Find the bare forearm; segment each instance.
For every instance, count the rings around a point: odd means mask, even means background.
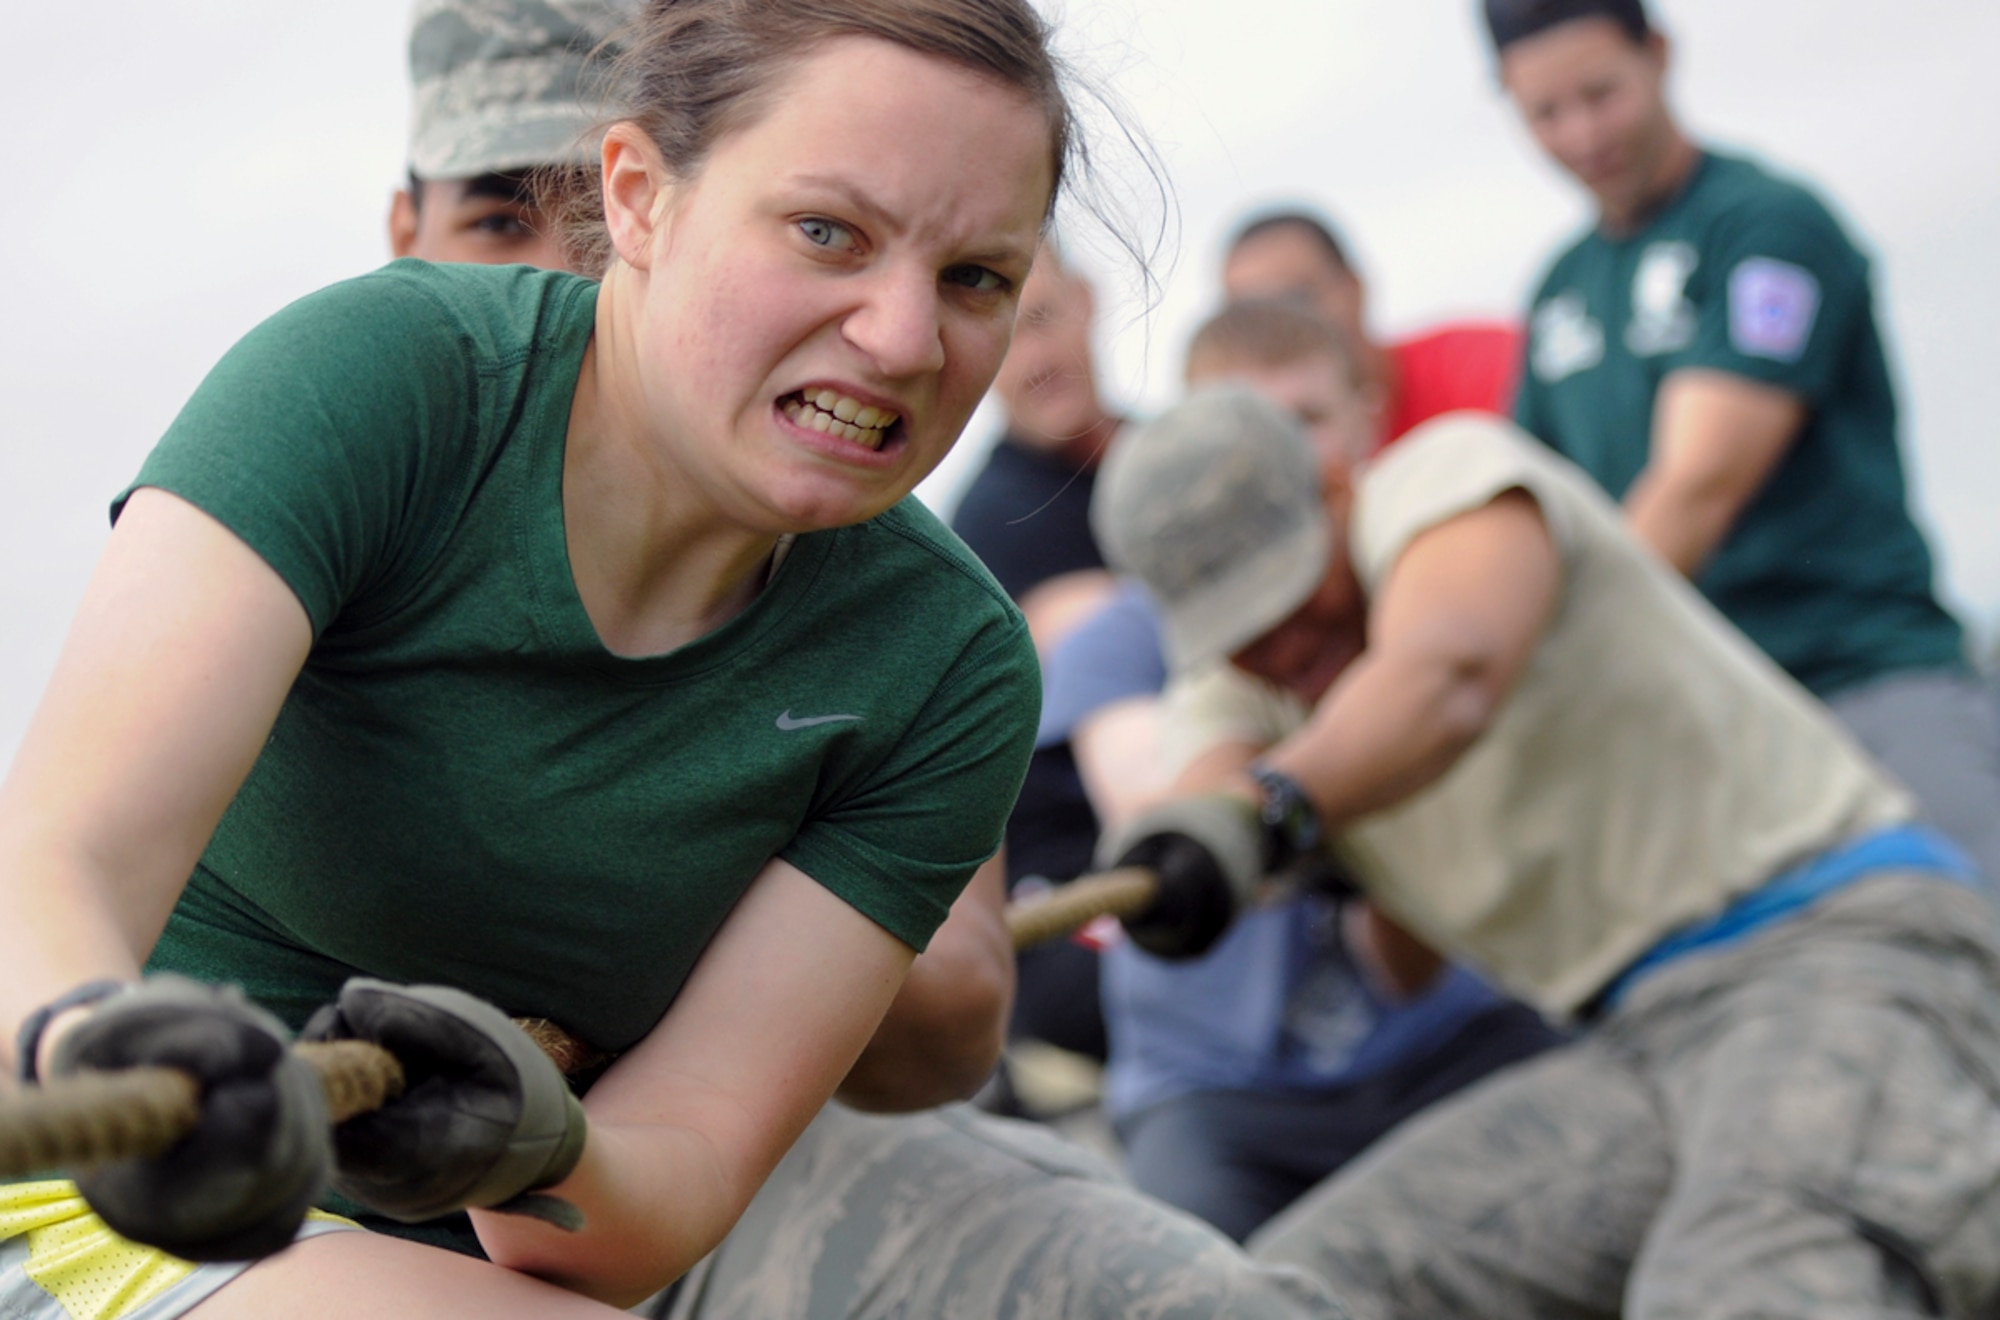
[[[94,759],[65,749],[87,746],[86,694],[60,674],[24,740],[0,794],[0,967],[0,1051],[11,1065],[15,1026],[31,1011],[85,980],[135,978],[179,888],[174,877],[158,873],[157,860],[179,852],[164,831],[144,829],[143,785],[126,781],[124,802],[109,802],[96,782]],[[127,838],[152,843],[150,865],[146,850],[123,843]]]
[[[1556,548],[1532,498],[1516,489],[1425,532],[1406,548],[1370,609],[1368,645],[1319,700],[1308,723],[1271,753],[1270,763],[1302,783],[1330,830],[1402,801],[1440,779],[1493,722],[1527,666],[1555,609],[1562,574]]]
[[[991,1074],[1003,1045],[1015,986],[1014,954],[1004,924],[1004,861],[998,855],[979,868],[924,954],[917,958],[884,1019],[836,1094],[843,1103],[872,1112],[908,1112],[968,1098]]]
[[[908,947],[790,864],[773,860],[750,886],[709,944],[665,1017],[594,1085],[585,1102],[591,1134],[576,1171],[549,1192],[570,1201],[586,1217],[585,1229],[573,1235],[533,1219],[484,1213],[474,1217],[482,1243],[498,1263],[628,1306],[676,1277],[727,1234],[758,1188],[850,1071],[912,964]]]
[[[1394,805],[1439,779],[1486,729],[1496,709],[1496,697],[1476,664],[1440,657],[1408,662],[1382,653],[1364,653],[1327,694],[1306,727],[1270,752],[1267,762],[1304,785],[1327,828],[1336,830],[1365,815]]]
[[[180,878],[161,872],[155,856],[152,866],[104,849],[82,822],[85,812],[72,795],[48,790],[61,779],[60,768],[40,753],[38,734],[32,729],[9,781],[0,791],[0,965],[8,970],[0,980],[0,1058],[11,1072],[16,1027],[30,1012],[89,980],[136,980],[147,952],[157,937]],[[155,852],[167,856],[171,850],[163,844]]]
[[[1174,780],[1171,791],[1177,795],[1216,790],[1241,781],[1248,769],[1265,748],[1249,742],[1230,741],[1213,745],[1191,759]]]
[[[109,543],[0,794],[0,1008],[8,1028],[24,1013],[84,979],[133,976],[158,936],[210,834],[262,748],[281,704],[311,645],[310,621],[285,581],[221,524],[166,493],[147,488],[134,494]]]
[[[1633,532],[1683,575],[1693,576],[1724,542],[1735,523],[1784,456],[1807,419],[1803,400],[1779,387],[1716,370],[1689,368],[1669,374],[1656,397],[1648,463],[1628,491],[1623,503]]]
[[[1694,576],[1727,536],[1742,508],[1736,492],[1713,484],[1677,479],[1648,468],[1628,491],[1624,503],[1628,524],[1636,537],[1684,576]]]
[[[570,1178],[548,1191],[583,1210],[586,1226],[574,1234],[524,1216],[474,1210],[470,1215],[483,1248],[494,1262],[622,1308],[633,1307],[678,1277],[717,1245],[742,1213],[757,1187],[734,1180],[717,1147],[692,1127],[593,1121],[584,1158]]]
[[[1101,707],[1080,720],[1071,733],[1071,746],[1084,790],[1097,817],[1101,831],[1109,832],[1167,795],[1172,783],[1164,762],[1159,734],[1162,715],[1159,697],[1151,694],[1120,699]]]
[[[0,965],[9,969],[0,982],[0,1077],[12,1077],[15,1066],[14,1045],[18,1025],[36,1009],[81,983],[101,979],[130,980],[140,975],[140,958],[93,882],[71,869],[36,863],[32,853],[18,848],[3,848],[5,884],[0,887]]]

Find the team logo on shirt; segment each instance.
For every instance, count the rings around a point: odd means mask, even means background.
[[[1540,304],[1533,312],[1530,335],[1530,364],[1537,378],[1551,384],[1598,364],[1603,358],[1604,338],[1602,325],[1590,316],[1584,296],[1579,291],[1569,290]]]
[[[1810,337],[1820,299],[1819,283],[1809,271],[1791,263],[1768,257],[1750,257],[1739,263],[1730,274],[1728,286],[1730,336],[1732,345],[1742,354],[1793,363],[1801,356]]]
[[[1645,357],[1677,351],[1692,343],[1697,326],[1697,313],[1685,294],[1685,285],[1699,263],[1699,256],[1692,244],[1677,240],[1652,243],[1642,254],[1635,273],[1631,294],[1632,318],[1625,332],[1625,345],[1637,356]]]

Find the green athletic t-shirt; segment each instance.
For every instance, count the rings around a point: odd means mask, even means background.
[[[1822,697],[1881,674],[1964,664],[1961,629],[1934,597],[1932,557],[1908,510],[1892,384],[1873,309],[1868,261],[1815,195],[1744,160],[1708,153],[1678,197],[1639,233],[1617,239],[1594,229],[1558,258],[1534,299],[1517,421],[1583,468],[1615,497],[1622,497],[1648,459],[1655,395],[1664,376],[1684,368],[1711,368],[1779,386],[1803,399],[1810,413],[1803,430],[1696,580],[1716,606],[1794,676]]]
[[[251,333],[218,364],[145,464],[135,484],[172,491],[220,519],[282,574],[309,613],[317,640],[255,767],[218,828],[153,954],[151,968],[235,982],[295,1025],[353,974],[462,986],[516,1016],[547,1017],[602,1050],[626,1049],[656,1024],[749,880],[773,857],[785,858],[906,943],[922,949],[976,865],[995,850],[1029,755],[1039,702],[1037,662],[1021,616],[963,546],[912,499],[861,525],[799,536],[756,602],[722,629],[663,656],[620,659],[598,641],[570,576],[560,498],[566,422],[596,303],[596,285],[558,272],[403,262],[300,300]]]

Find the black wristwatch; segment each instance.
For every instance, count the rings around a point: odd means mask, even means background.
[[[1249,774],[1259,787],[1259,816],[1262,829],[1264,870],[1269,873],[1284,869],[1300,858],[1317,851],[1324,833],[1316,810],[1300,784],[1289,776],[1259,761],[1249,766]]]

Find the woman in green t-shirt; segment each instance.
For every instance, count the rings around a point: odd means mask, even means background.
[[[993,376],[1071,148],[1068,107],[1043,25],[1025,0],[655,0],[634,32],[620,73],[634,110],[606,130],[601,154],[602,282],[555,274],[399,264],[281,311],[221,363],[119,504],[114,532],[0,802],[0,1021],[20,1024],[23,1077],[160,1059],[196,1071],[208,1094],[202,1128],[162,1164],[90,1183],[95,1207],[133,1237],[212,1263],[262,1255],[287,1242],[337,1156],[337,1187],[363,1210],[406,1221],[470,1210],[471,1256],[316,1216],[270,1261],[192,1267],[104,1231],[66,1181],[0,1187],[0,1309],[38,1315],[116,1277],[126,1292],[103,1315],[604,1314],[649,1295],[712,1247],[853,1063],[919,948],[997,835],[1033,737],[1033,648],[992,583],[907,495],[950,448]],[[377,1119],[347,1124],[331,1154],[317,1094],[275,1042],[322,1002],[308,1035],[360,1035],[443,1060]],[[576,1106],[546,1061],[482,998],[517,1016],[552,1016],[618,1058]],[[249,1000],[193,981],[142,980],[142,968],[243,985]],[[473,1096],[458,1074],[479,1067],[500,1078]]]

